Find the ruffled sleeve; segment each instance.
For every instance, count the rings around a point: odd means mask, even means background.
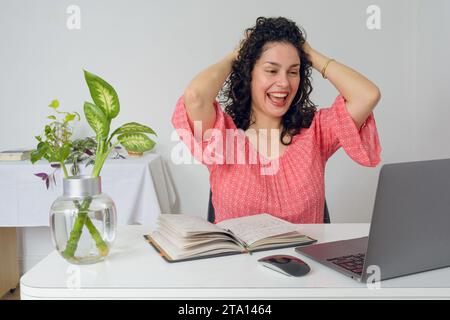
[[[380,155],[382,150],[380,144],[373,111],[359,130],[347,110],[346,105],[346,101],[342,95],[338,95],[331,107],[320,109],[316,113],[312,123],[317,141],[320,146],[320,151],[325,162],[342,146],[349,157],[359,164],[369,167],[375,167],[381,160]]]
[[[194,125],[188,117],[184,101],[184,96],[181,96],[178,100],[172,118],[172,123],[181,139],[186,145],[191,153],[199,162],[208,166],[224,163],[224,149],[225,145],[224,141],[227,129],[237,129],[231,117],[223,112],[217,100],[213,103],[216,113],[216,118],[213,128],[204,132],[202,128],[198,126],[201,122]]]

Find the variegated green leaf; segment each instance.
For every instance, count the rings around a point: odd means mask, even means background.
[[[130,122],[125,124],[118,128],[113,132],[111,136],[113,136],[117,134],[132,133],[148,133],[157,136],[156,132],[154,132],[154,130],[147,126],[134,122]]]
[[[96,75],[95,75],[85,70],[84,71],[85,78],[92,98],[95,104],[101,108],[108,120],[115,118],[118,114],[120,110],[120,106],[118,96],[116,92],[112,86],[104,80]]]
[[[153,149],[155,142],[142,133],[126,133],[119,136],[118,135],[118,140],[127,150],[137,152],[144,152]]]
[[[109,131],[109,122],[102,110],[98,106],[88,102],[85,102],[84,106],[84,110],[85,116],[87,121],[98,137],[107,138]]]

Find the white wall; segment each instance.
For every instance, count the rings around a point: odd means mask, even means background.
[[[415,94],[414,115],[414,154],[420,159],[449,157],[450,151],[450,128],[449,124],[450,116],[450,45],[449,41],[450,35],[450,1],[435,1],[432,6],[425,1],[420,1],[417,8],[418,20],[414,31],[417,35],[416,52],[417,65],[414,86],[412,90]]]
[[[0,149],[35,146],[34,135],[39,134],[49,113],[48,102],[57,97],[65,110],[82,112],[82,102],[90,98],[82,74],[83,68],[100,75],[110,82],[118,92],[122,109],[113,126],[130,121],[138,121],[154,128],[159,134],[157,151],[164,156],[175,184],[179,202],[174,211],[206,216],[209,188],[208,171],[199,165],[174,165],[170,159],[171,147],[177,143],[169,140],[173,129],[170,120],[176,101],[191,78],[203,68],[217,61],[236,46],[246,28],[253,25],[258,16],[287,16],[306,29],[309,43],[317,50],[359,71],[379,86],[383,97],[374,112],[383,149],[382,163],[450,157],[448,120],[450,116],[448,88],[450,2],[445,0],[425,1],[416,0],[374,1],[359,0],[321,1],[280,0],[276,1],[211,1],[203,0],[107,1],[1,0],[0,5],[0,38],[2,42],[0,54]],[[373,203],[380,166],[374,169],[358,166],[341,149],[328,162],[326,174],[326,195],[333,222],[369,222]],[[22,256],[38,257],[51,251],[47,228],[25,229],[19,235]],[[314,71],[312,100],[320,107],[329,106],[337,95],[336,89]],[[66,8],[74,3],[81,8],[81,30],[67,30],[66,25]],[[366,26],[366,8],[373,3],[381,8],[381,30],[368,30]],[[90,132],[87,125],[77,126],[77,136],[83,136]],[[24,270],[29,265],[24,257]]]

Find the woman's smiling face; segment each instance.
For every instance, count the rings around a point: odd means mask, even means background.
[[[255,113],[263,113],[267,116],[281,118],[288,110],[297,92],[300,81],[300,58],[297,50],[291,43],[275,42],[271,42],[264,45],[262,56],[256,62],[252,72],[251,93],[252,91],[252,108]]]

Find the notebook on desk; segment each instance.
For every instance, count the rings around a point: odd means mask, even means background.
[[[267,214],[261,214],[225,220],[217,224],[213,224],[200,217],[186,214],[161,214],[158,219],[156,229],[144,237],[160,254],[167,262],[179,262],[238,254],[289,247],[311,244],[317,241],[301,232],[299,226]]]

